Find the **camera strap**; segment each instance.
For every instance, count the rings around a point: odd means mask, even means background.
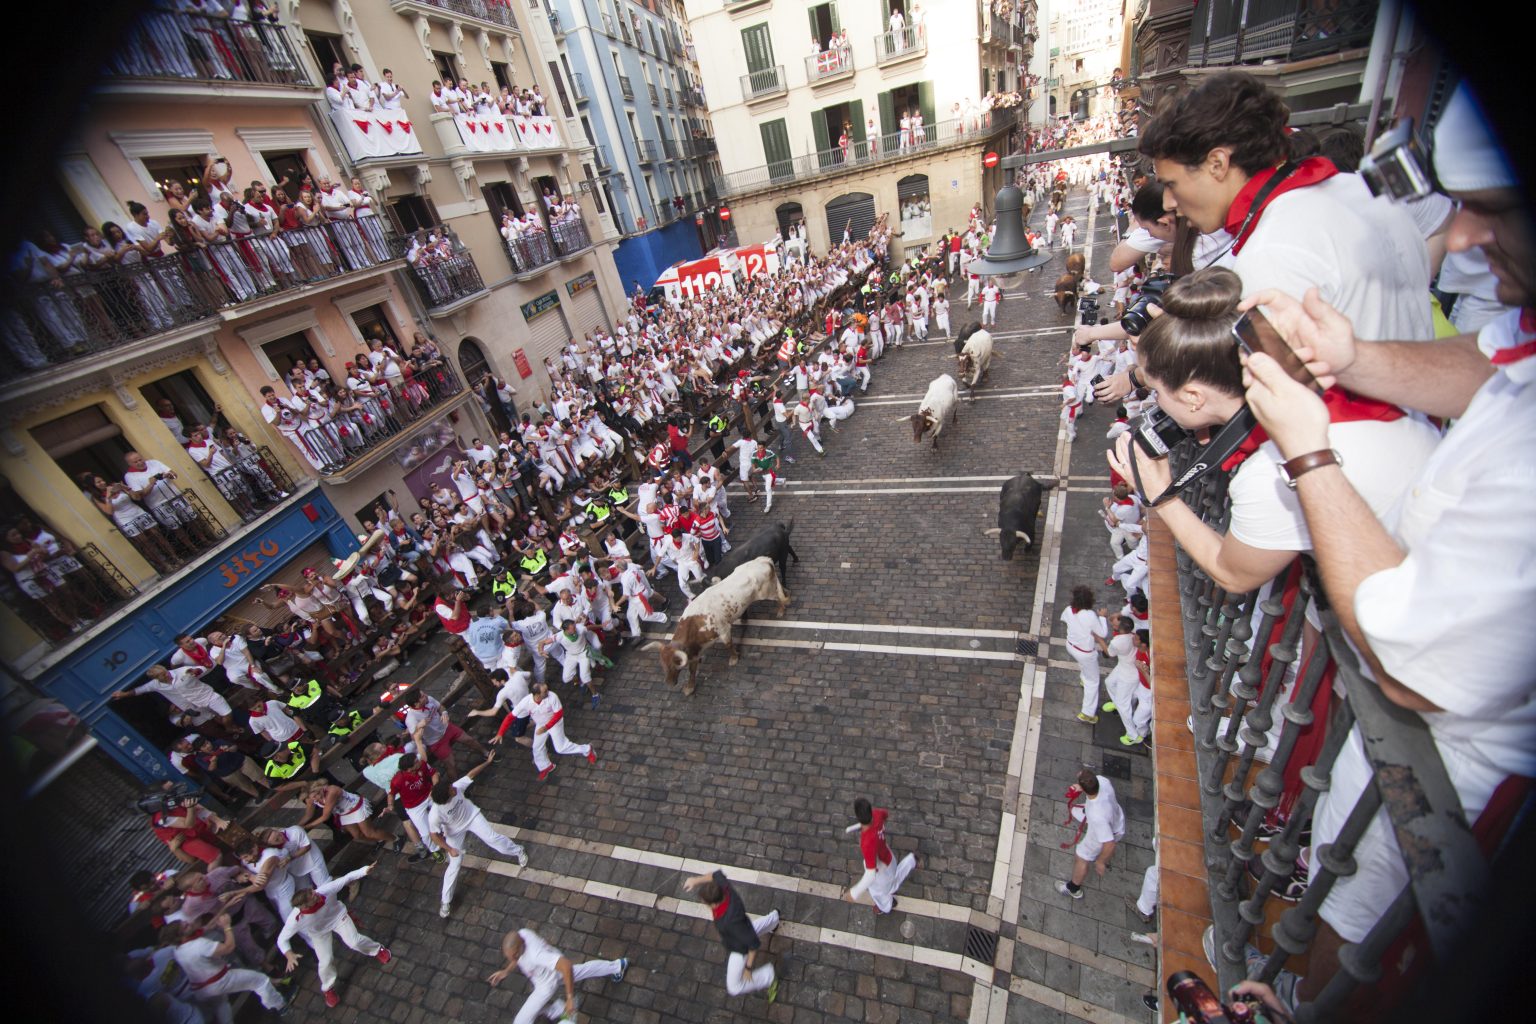
[[[1212,470],[1221,468],[1228,458],[1241,447],[1257,425],[1256,418],[1245,404],[1231,419],[1212,435],[1207,443],[1199,445],[1191,439],[1178,445],[1173,451],[1182,450],[1186,444],[1197,444],[1197,456],[1194,462],[1183,470],[1157,498],[1148,497],[1140,476],[1135,443],[1129,446],[1131,473],[1138,494],[1146,507],[1157,507],[1174,499],[1184,490],[1201,479]]]
[[[1206,267],[1212,266],[1240,246],[1276,191],[1292,174],[1301,169],[1304,161],[1288,160],[1277,168],[1254,195],[1248,211],[1226,246],[1207,261]],[[1322,173],[1322,169],[1313,167],[1308,177],[1313,177],[1315,181],[1302,181],[1302,185],[1315,183],[1338,172]]]

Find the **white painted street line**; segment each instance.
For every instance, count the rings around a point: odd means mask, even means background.
[[[806,486],[824,486],[829,485],[842,486],[873,484],[921,483],[966,482],[1003,482],[1011,477],[986,475],[980,476],[873,478],[861,478],[838,480],[818,480],[814,481],[794,480],[780,480],[775,486],[776,491],[783,487]]]
[[[509,862],[465,855],[464,867],[523,881],[535,886],[546,886],[638,906],[664,913],[706,920],[711,916],[708,907],[695,899],[661,895],[631,888],[609,885],[533,868],[519,868]],[[975,979],[992,976],[992,968],[957,953],[877,938],[872,936],[786,921],[781,922],[777,932],[789,940],[829,945],[963,973]],[[749,884],[748,880],[733,873],[731,879]],[[714,865],[703,865],[700,870],[709,870]]]
[[[1059,396],[1061,390],[1060,385],[1019,385],[992,389],[983,389],[980,394],[986,394],[1007,392],[1032,393],[1047,393]],[[886,402],[892,400],[914,400],[924,397],[925,392],[912,392],[908,393],[877,393],[877,398],[860,401],[856,400],[860,406],[880,402]]]
[[[956,658],[962,660],[1003,661],[1017,661],[1022,657],[1014,652],[986,651],[958,648],[924,647],[894,645],[864,644],[836,641],[814,641],[751,637],[737,637],[734,642],[738,645],[802,649],[818,651],[852,652],[914,657]],[[672,636],[670,632],[645,631],[642,635],[648,639],[667,640]]]
[[[903,625],[826,622],[799,620],[746,619],[747,625],[787,629],[895,633],[907,633],[921,635],[967,637],[982,637],[1015,640],[1024,634],[1010,630],[928,627],[913,625]]]
[[[1008,393],[978,393],[974,400],[997,400],[1044,399],[1059,401],[1061,393],[1060,387],[1048,390],[1032,391],[1019,391]],[[916,399],[908,399],[896,398],[858,401],[858,408],[877,408],[895,405],[909,405],[915,400],[920,400],[921,396],[916,396]],[[962,395],[962,400],[967,406],[971,400],[967,395]]]
[[[983,493],[997,495],[998,489],[995,485],[984,487],[949,487],[889,488],[857,488],[800,490],[789,492],[776,493],[776,499],[782,501],[788,498],[835,495],[913,494],[938,493]]]

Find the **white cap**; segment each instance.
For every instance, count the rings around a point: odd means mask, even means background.
[[[1462,85],[1455,91],[1435,129],[1433,161],[1441,186],[1450,192],[1469,192],[1518,186],[1518,180],[1502,149],[1489,127],[1477,103],[1466,86]]]

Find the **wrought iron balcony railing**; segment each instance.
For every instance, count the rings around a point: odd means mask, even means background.
[[[511,3],[500,0],[392,0],[396,9],[407,4],[421,4],[464,16],[471,17],[517,31],[519,27]]]
[[[0,367],[0,379],[111,351],[119,346],[219,315],[219,311],[398,260],[401,244],[382,217],[373,216],[209,243],[191,242],[167,255],[71,273],[40,283],[9,286],[0,302],[0,340],[11,356]]]
[[[1328,4],[1307,0],[1257,0],[1245,6],[1199,0],[1192,17],[1188,64],[1196,68],[1273,61],[1294,61],[1369,46],[1374,30],[1379,4],[1370,0],[1339,0]]]
[[[785,93],[787,88],[783,65],[779,65],[741,75],[741,84],[744,101],[750,102]]]
[[[843,79],[854,74],[855,68],[851,46],[824,50],[805,58],[807,82],[813,86]]]
[[[882,66],[894,62],[917,58],[927,54],[926,33],[914,27],[908,27],[895,31],[888,31],[875,36],[876,64]]]
[[[297,57],[282,26],[271,22],[233,19],[227,16],[155,8],[146,13],[113,51],[105,70],[106,75],[130,78],[199,80],[219,82],[303,86],[313,85]]]
[[[13,612],[50,646],[62,644],[124,605],[139,593],[126,575],[92,543],[79,547],[65,546],[57,556],[38,560],[25,590],[16,584],[12,572],[0,573],[0,597]]]
[[[325,475],[334,474],[393,440],[415,424],[436,414],[437,409],[462,392],[463,385],[452,366],[443,360],[388,385],[374,385],[372,394],[354,397],[332,412],[329,422],[298,432],[296,442]]]
[[[1385,953],[1419,921],[1430,948],[1440,957],[1467,933],[1488,869],[1424,719],[1386,700],[1377,684],[1362,672],[1306,556],[1269,586],[1249,595],[1227,593],[1181,550],[1177,559],[1193,727],[1219,992],[1250,975],[1272,984],[1290,957],[1307,955],[1319,922],[1319,909],[1339,882],[1359,872],[1388,872],[1381,860],[1355,861],[1362,840],[1382,812],[1409,855],[1396,854],[1394,873],[1407,881],[1395,900],[1375,908],[1380,915],[1359,943],[1346,943],[1337,956],[1341,968],[1296,1015],[1300,1021],[1332,1021],[1357,988],[1377,978]],[[1225,477],[1212,476],[1183,497],[1188,505],[1220,531],[1229,516]],[[1334,770],[1354,731],[1362,740],[1369,776],[1362,790],[1339,792]],[[1315,814],[1324,800],[1347,802],[1328,809],[1327,820],[1343,823],[1334,835],[1320,834],[1308,871],[1298,865]],[[1268,936],[1273,951],[1249,969],[1244,950],[1284,906]],[[1317,632],[1306,627],[1310,613],[1322,624]],[[1416,962],[1431,963],[1427,950]]]
[[[625,99],[634,99],[634,94],[633,86],[630,77],[623,75],[619,75],[618,80],[621,92]]]
[[[561,258],[570,258],[591,247],[592,243],[585,222],[578,217],[553,224],[550,229],[550,235],[553,240],[556,251]]]
[[[412,264],[412,275],[419,293],[429,310],[442,309],[474,295],[487,292],[471,252],[465,250],[446,257],[425,257]]]

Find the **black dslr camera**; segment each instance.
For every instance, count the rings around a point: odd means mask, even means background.
[[[1099,306],[1096,294],[1079,297],[1078,307],[1082,320],[1085,324],[1093,321],[1098,316]]]
[[[1137,337],[1151,321],[1152,316],[1148,308],[1153,305],[1160,305],[1162,297],[1174,280],[1172,274],[1159,274],[1151,276],[1143,283],[1136,301],[1125,310],[1119,322],[1129,336]]]
[[[1230,1003],[1223,1003],[1199,976],[1189,971],[1179,971],[1169,976],[1166,985],[1171,1000],[1189,1024],[1277,1024],[1275,1018],[1265,1012],[1261,1003],[1249,996],[1236,997]]]
[[[1431,164],[1413,131],[1412,118],[1403,118],[1390,130],[1379,137],[1371,151],[1360,163],[1359,173],[1374,196],[1386,195],[1393,202],[1405,202],[1424,197],[1436,188]]]
[[[1143,414],[1133,429],[1132,434],[1138,446],[1150,459],[1166,459],[1172,450],[1191,435],[1167,413],[1158,406]]]

